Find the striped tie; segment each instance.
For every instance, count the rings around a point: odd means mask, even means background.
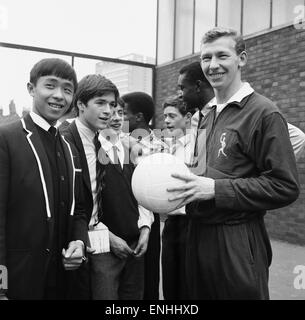
[[[103,167],[101,163],[99,162],[98,158],[98,154],[101,147],[101,144],[98,138],[99,134],[97,133],[96,133],[93,141],[94,143],[96,154],[96,187],[97,199],[98,217],[98,221],[102,220],[101,219],[102,213],[102,199],[103,179]]]

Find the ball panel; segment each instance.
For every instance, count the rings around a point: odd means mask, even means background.
[[[163,153],[157,153],[146,157],[140,161],[133,174],[132,181],[132,189],[135,197],[140,205],[156,213],[168,213],[179,207],[183,200],[183,199],[169,202],[168,198],[175,193],[167,192],[167,188],[183,185],[185,183],[171,176],[172,173],[181,173],[186,174],[190,172],[186,165],[179,159],[171,154]]]

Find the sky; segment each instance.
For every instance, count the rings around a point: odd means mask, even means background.
[[[132,53],[135,53],[155,58],[156,36],[156,0],[54,0],[50,1],[44,0],[0,0],[0,42],[4,42],[55,49],[115,58]],[[34,63],[41,59],[51,55],[33,53],[17,50],[6,49],[0,47],[0,105],[6,114],[9,101],[14,98],[19,111],[30,104],[31,100],[26,90],[26,83],[28,79],[30,70]],[[74,66],[80,77],[88,73],[94,72],[94,63],[77,60]],[[70,58],[62,57],[70,62]]]

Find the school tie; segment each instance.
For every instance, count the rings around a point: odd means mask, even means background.
[[[50,126],[50,128],[48,130],[49,133],[55,138],[57,130],[56,129],[54,126]]]
[[[113,152],[113,160],[114,164],[120,164],[118,154],[118,150],[117,146],[112,146]]]
[[[94,140],[93,140],[95,148],[96,156],[96,186],[97,200],[98,216],[98,220],[100,221],[102,214],[102,194],[103,184],[102,177],[103,173],[102,166],[98,159],[98,154],[101,147],[101,144],[98,138],[99,134],[98,132],[97,132],[94,137]]]
[[[122,170],[122,168],[121,163],[119,159],[118,152],[118,147],[114,145],[112,146],[113,154],[113,162],[117,167],[121,172]]]

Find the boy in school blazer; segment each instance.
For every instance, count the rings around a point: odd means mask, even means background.
[[[26,117],[11,124],[0,127],[0,265],[6,266],[8,271],[8,289],[0,292],[2,299],[63,299],[65,295],[65,288],[66,270],[76,270],[85,259],[84,254],[87,227],[85,213],[81,203],[82,195],[81,185],[79,181],[81,177],[81,170],[78,163],[77,154],[63,137],[62,138],[55,128],[56,121],[70,108],[74,92],[77,86],[76,74],[72,67],[64,61],[59,59],[43,59],[34,65],[30,74],[30,81],[27,86],[30,94],[33,98],[33,110]]]

